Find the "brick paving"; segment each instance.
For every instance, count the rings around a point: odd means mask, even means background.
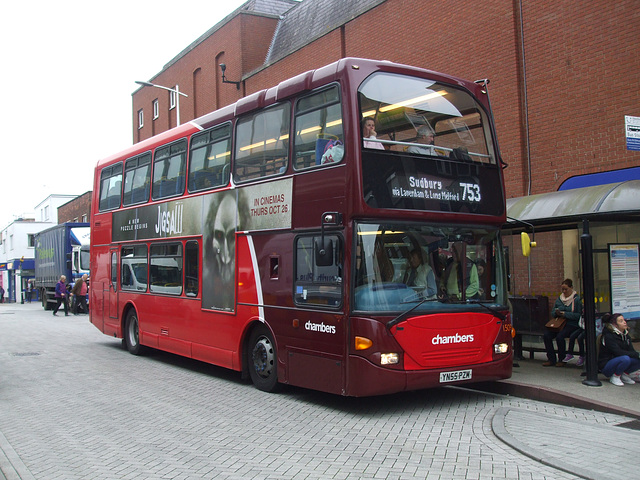
[[[156,351],[138,358],[121,349],[120,341],[103,335],[83,316],[55,317],[34,305],[0,305],[0,479],[149,479],[442,479],[549,479],[606,478],[607,473],[585,462],[602,441],[606,445],[620,439],[638,444],[640,432],[614,426],[630,420],[618,415],[457,388],[448,388],[361,399],[340,397],[291,387],[278,394],[264,394],[240,379],[238,373]],[[550,442],[567,434],[575,440],[560,459],[541,458]],[[632,478],[640,466],[635,454],[618,478]]]

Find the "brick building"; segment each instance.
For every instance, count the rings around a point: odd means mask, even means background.
[[[75,222],[89,222],[91,207],[91,200],[92,192],[89,191],[81,195],[58,207],[58,223]]]
[[[610,181],[596,175],[615,170],[622,179],[640,179],[640,152],[626,149],[625,116],[640,116],[638,83],[640,68],[639,44],[640,12],[636,0],[540,2],[490,0],[481,4],[444,0],[249,0],[188,46],[149,81],[159,85],[178,88],[190,96],[179,98],[182,123],[305,71],[319,67],[346,56],[373,58],[414,65],[474,80],[487,77],[502,157],[509,166],[506,170],[507,199],[558,191],[566,181],[577,178],[593,179],[594,184]],[[540,237],[540,245],[528,264],[515,257],[515,293],[542,293],[556,298],[562,278],[573,276],[580,291],[578,251],[579,224],[577,220]],[[176,108],[172,108],[170,92],[146,87],[133,92],[134,142],[141,141],[176,125]],[[631,222],[610,240],[627,241],[639,238],[638,224]],[[239,86],[223,82],[220,63],[226,64],[226,80],[239,81]],[[599,280],[608,305],[608,278]]]

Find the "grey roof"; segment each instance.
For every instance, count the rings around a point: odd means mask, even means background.
[[[265,66],[277,61],[364,13],[387,0],[304,0],[291,9],[281,18],[265,61]]]
[[[239,9],[242,10],[251,11],[262,14],[277,16],[281,15],[299,3],[299,1],[293,0],[249,0]]]

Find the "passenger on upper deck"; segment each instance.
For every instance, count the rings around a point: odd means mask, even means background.
[[[423,125],[417,129],[417,136],[415,142],[416,143],[424,144],[425,146],[421,147],[417,146],[410,146],[407,150],[408,153],[414,153],[426,155],[437,155],[434,146],[434,134],[428,126]]]
[[[403,280],[406,285],[412,287],[420,287],[422,290],[422,295],[427,299],[435,299],[437,295],[437,289],[435,275],[430,265],[424,263],[421,248],[417,247],[410,252],[406,269],[404,275]]]
[[[372,140],[376,140],[377,133],[375,130],[375,122],[373,118],[369,117],[365,117],[362,121],[362,125],[363,145],[366,148],[379,149],[384,150],[384,146],[380,143],[375,141],[369,141]]]

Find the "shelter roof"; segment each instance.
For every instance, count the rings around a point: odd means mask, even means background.
[[[508,222],[505,228],[518,228],[518,220],[535,225],[560,225],[568,223],[574,223],[585,219],[594,220],[622,220],[640,217],[640,180],[632,180],[623,182],[567,190],[507,199],[507,210]]]

